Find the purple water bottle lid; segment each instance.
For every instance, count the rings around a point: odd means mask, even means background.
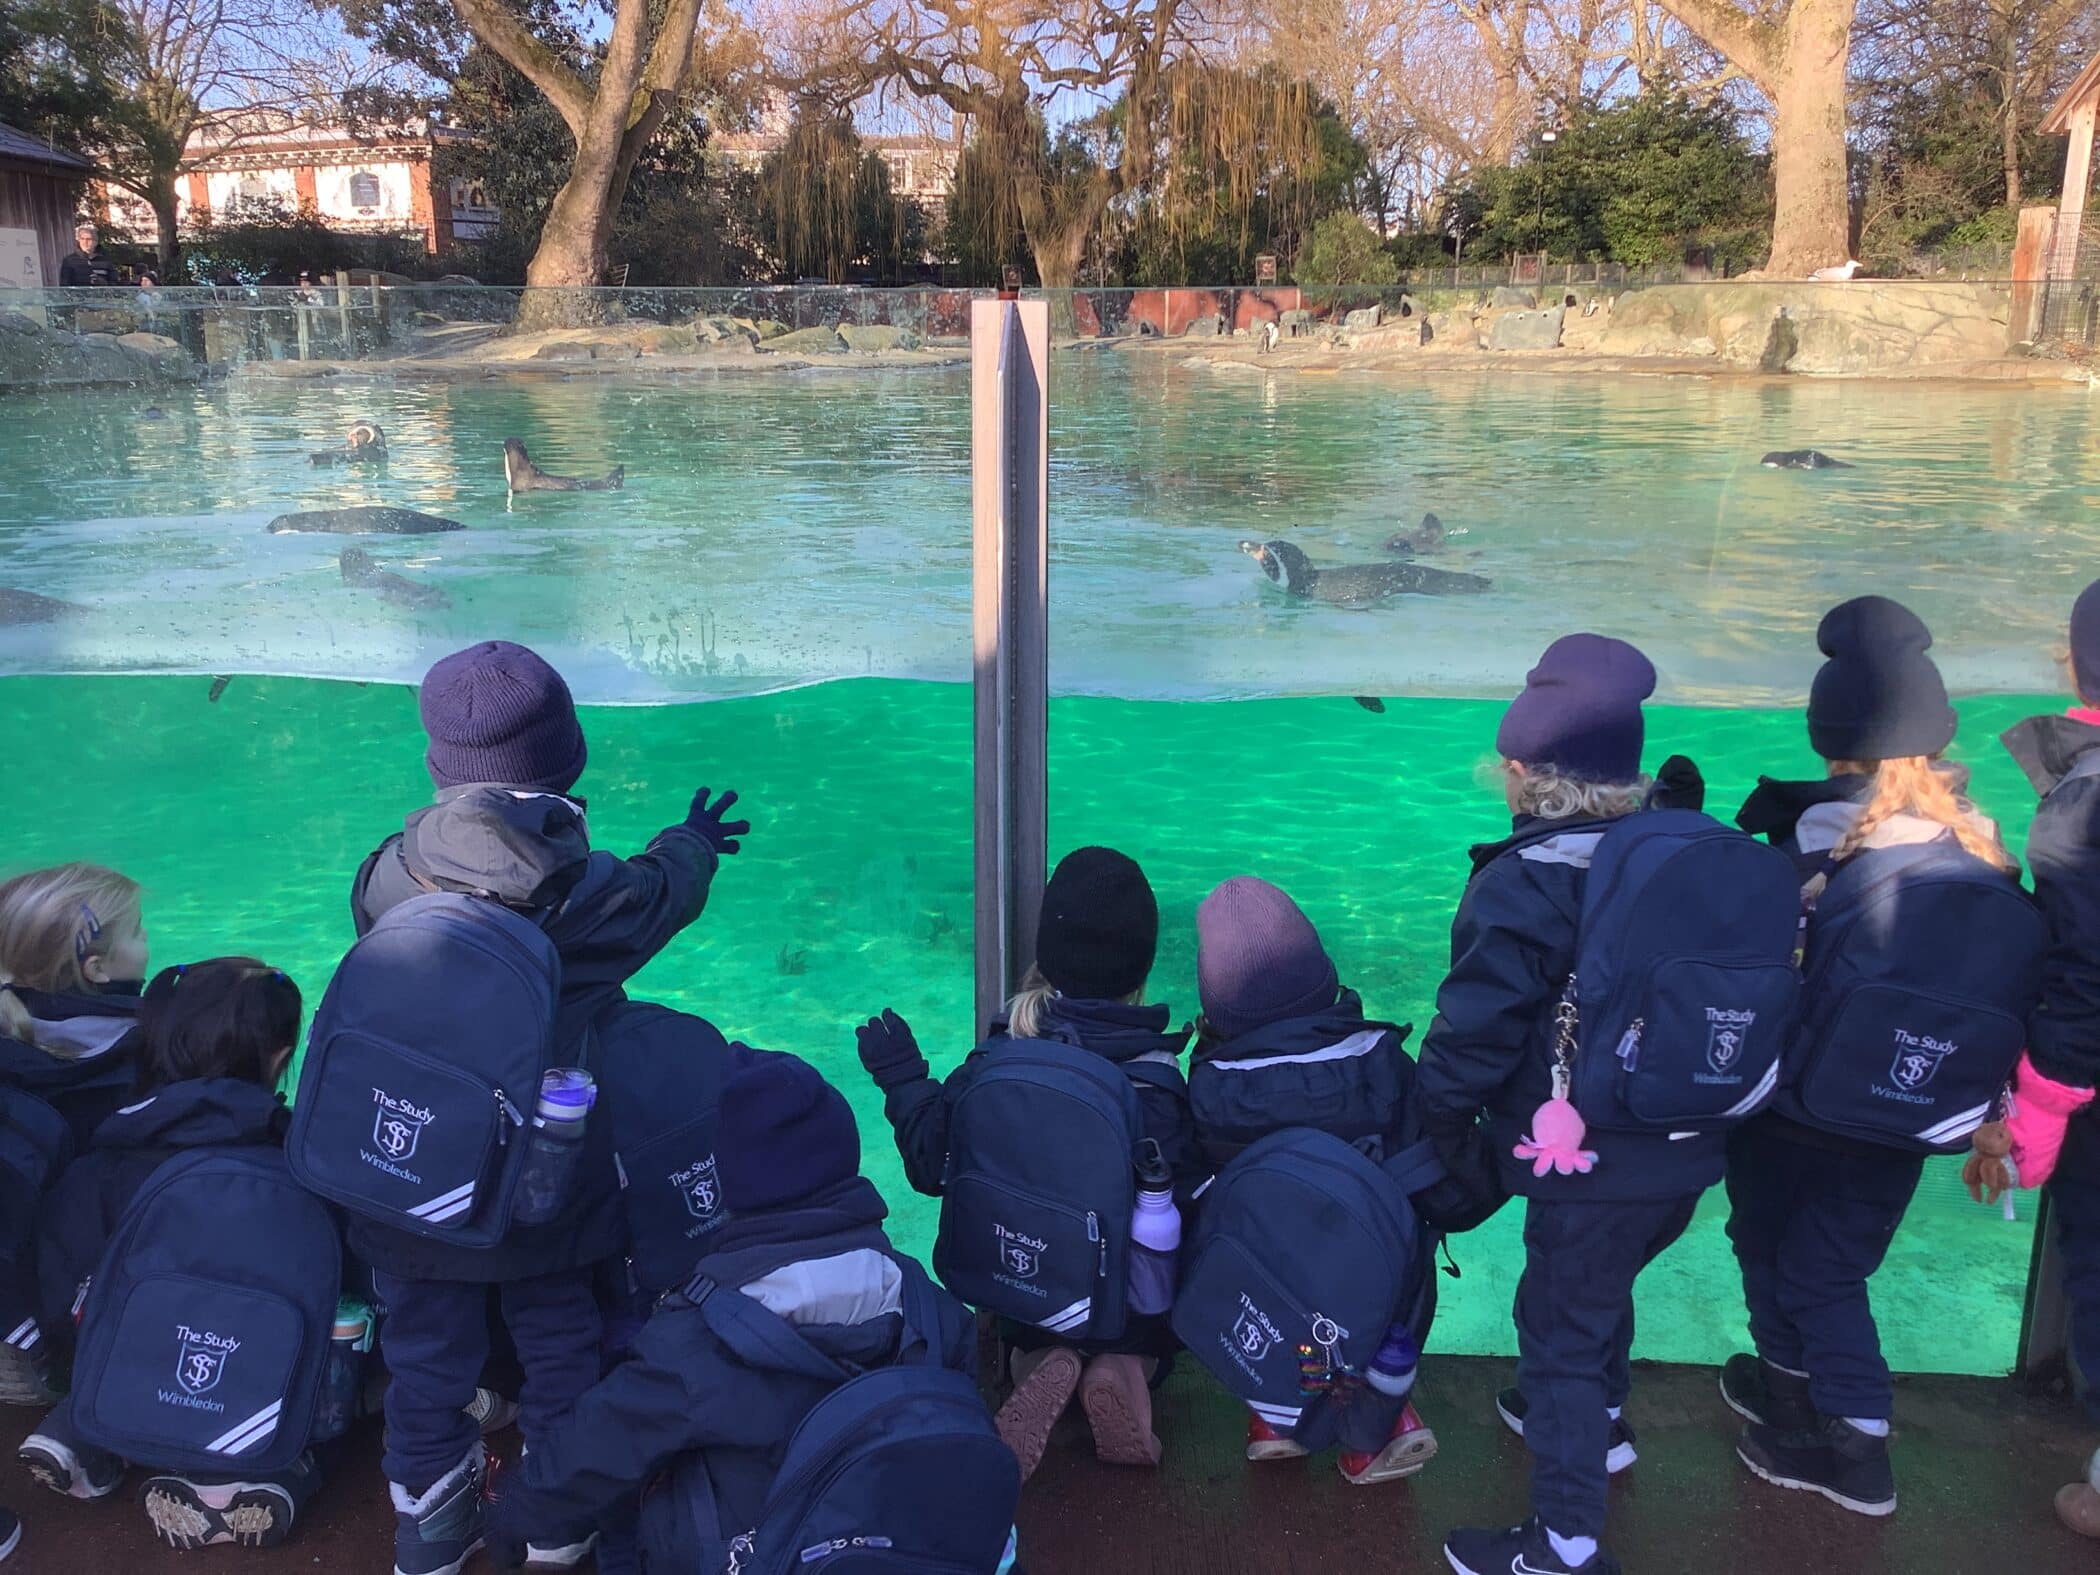
[[[538,1114],[543,1121],[578,1122],[583,1120],[595,1102],[595,1083],[588,1072],[574,1068],[551,1068],[544,1074],[538,1102]]]

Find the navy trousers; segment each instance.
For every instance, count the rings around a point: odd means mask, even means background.
[[[1922,1175],[1923,1156],[1870,1145],[1833,1149],[1796,1141],[1781,1124],[1765,1119],[1747,1124],[1731,1136],[1725,1182],[1732,1209],[1728,1230],[1742,1274],[1751,1332],[1759,1357],[1779,1367],[1808,1374],[1810,1398],[1818,1412],[1828,1416],[1889,1419],[1894,1394],[1870,1307],[1866,1283],[1882,1262]]]
[[[477,1425],[465,1415],[490,1352],[487,1284],[413,1280],[375,1272],[374,1287],[387,1312],[380,1328],[380,1346],[391,1376],[385,1404],[386,1446],[383,1464],[389,1481],[418,1496],[459,1463],[478,1439]],[[589,1268],[501,1284],[497,1289],[501,1312],[523,1370],[519,1425],[526,1444],[565,1421],[578,1398],[599,1379],[601,1322]]]
[[[2089,1110],[2072,1117],[2056,1170],[2048,1184],[2064,1266],[2064,1289],[2071,1310],[2070,1337],[2072,1356],[2087,1385],[2085,1404],[2092,1419],[2100,1422],[2100,1117]]]
[[[1610,1407],[1624,1405],[1630,1387],[1629,1354],[1634,1335],[1633,1285],[1641,1270],[1682,1235],[1696,1208],[1697,1194],[1673,1199],[1635,1202],[1571,1202],[1530,1199],[1525,1222],[1526,1265],[1516,1293],[1515,1316],[1519,1347],[1518,1384],[1526,1403],[1524,1437],[1533,1455],[1532,1508],[1547,1528],[1564,1536],[1601,1536],[1606,1518]]]

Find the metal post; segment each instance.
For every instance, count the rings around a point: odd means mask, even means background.
[[[345,360],[351,358],[351,291],[348,272],[339,270],[335,275],[335,283],[341,347],[339,353]]]
[[[972,301],[974,776],[976,1011],[979,1031],[1000,1010],[1034,957],[1036,923],[1047,863],[1047,698],[1048,302],[1001,298]]]
[[[2063,1263],[2051,1196],[2045,1189],[2035,1194],[2038,1204],[2016,1369],[2020,1376],[2031,1381],[2047,1379],[2068,1363],[2070,1307],[2063,1286]],[[2073,1382],[2082,1388],[2082,1376],[2073,1372]]]

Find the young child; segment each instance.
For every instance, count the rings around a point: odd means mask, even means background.
[[[1376,1137],[1388,1155],[1399,1153],[1417,1134],[1414,1063],[1404,1047],[1409,1027],[1366,1020],[1358,994],[1343,987],[1311,921],[1282,890],[1250,875],[1221,883],[1197,908],[1198,979],[1202,1010],[1187,1083],[1196,1134],[1207,1167],[1214,1171],[1261,1137],[1291,1127],[1317,1128],[1349,1142]],[[1437,1442],[1409,1400],[1366,1387],[1344,1415],[1339,1470],[1354,1485],[1411,1476],[1435,1456]],[[1297,1458],[1306,1448],[1250,1412],[1246,1449],[1249,1460]],[[1409,1331],[1411,1344],[1427,1329]]]
[[[555,1037],[569,1065],[591,1018],[620,996],[624,983],[699,915],[721,857],[736,853],[749,822],[724,820],[737,795],[698,793],[685,820],[660,832],[644,852],[626,860],[589,848],[582,801],[571,794],[588,754],[568,686],[550,665],[525,647],[493,640],[443,658],[428,672],[418,697],[437,802],[417,812],[363,864],[353,886],[353,912],[360,933],[389,908],[429,891],[450,891],[493,899],[536,918],[557,948],[563,969]],[[551,1432],[599,1375],[600,1320],[591,1266],[618,1249],[617,1197],[599,1123],[590,1123],[584,1181],[564,1214],[545,1226],[514,1231],[499,1247],[468,1252],[353,1219],[350,1245],[374,1270],[374,1289],[386,1309],[380,1341],[388,1368],[386,1472],[396,1513],[397,1575],[454,1575],[479,1544],[485,1458],[469,1407],[490,1348],[485,1306],[493,1285],[525,1374],[519,1421],[528,1445]],[[571,1567],[590,1551],[591,1527],[577,1525],[559,1544],[533,1550],[539,1567]]]
[[[2070,673],[2078,702],[2064,714],[2032,717],[2004,733],[2003,742],[2042,797],[2025,845],[2035,892],[2051,933],[2039,1008],[2030,1021],[2027,1051],[2016,1072],[2010,1121],[1979,1132],[1967,1173],[1974,1190],[1984,1174],[1992,1176],[1991,1202],[2006,1183],[2002,1166],[1990,1166],[2010,1148],[2022,1187],[2049,1187],[2071,1312],[2070,1343],[2080,1371],[2100,1386],[2100,1117],[2094,1110],[2094,1087],[2100,1080],[2100,704],[2100,580],[2079,595],[2070,618]],[[2083,1480],[2064,1487],[2055,1500],[2065,1525],[2087,1537],[2100,1537],[2100,1452],[2096,1452]],[[2100,1387],[2086,1394],[2088,1414],[2100,1422]]]
[[[722,1091],[715,1154],[717,1178],[730,1219],[712,1235],[696,1270],[722,1294],[746,1296],[780,1320],[778,1361],[754,1362],[730,1349],[694,1300],[672,1292],[642,1329],[630,1358],[579,1399],[565,1422],[536,1437],[517,1467],[500,1479],[488,1537],[498,1565],[517,1564],[525,1543],[601,1516],[665,1469],[704,1469],[721,1527],[737,1531],[756,1524],[789,1438],[810,1409],[851,1376],[902,1362],[921,1360],[967,1374],[975,1361],[975,1331],[968,1308],[932,1284],[919,1264],[895,1250],[881,1226],[887,1206],[860,1172],[860,1139],[850,1106],[810,1066],[791,1056],[769,1055],[733,1075]],[[702,1556],[681,1492],[656,1490],[644,1496],[640,1532],[648,1569],[699,1569]],[[913,1307],[932,1309],[932,1323],[913,1322]]]
[[[859,1058],[881,1090],[908,1181],[921,1194],[941,1196],[955,1105],[990,1060],[1022,1040],[1053,1039],[1092,1052],[1123,1068],[1137,1087],[1145,1137],[1157,1142],[1182,1202],[1208,1172],[1198,1153],[1178,1058],[1186,1036],[1170,1032],[1167,1006],[1139,1004],[1157,951],[1158,911],[1155,895],[1138,864],[1115,850],[1088,846],[1061,860],[1043,892],[1035,964],[1001,1022],[944,1082],[935,1082],[908,1026],[891,1011],[859,1030]],[[1015,1390],[997,1417],[1000,1432],[1021,1461],[1024,1478],[1038,1465],[1052,1429],[1077,1390],[1092,1425],[1098,1455],[1115,1464],[1155,1464],[1162,1448],[1152,1429],[1149,1382],[1175,1347],[1165,1316],[1131,1316],[1124,1336],[1107,1346],[1075,1350],[1047,1330],[1001,1320],[1002,1336],[1014,1351]]]
[[[297,1041],[302,1007],[300,992],[287,976],[252,958],[228,957],[162,971],[144,993],[135,1099],[102,1123],[89,1150],[66,1170],[47,1201],[39,1229],[38,1277],[46,1327],[71,1327],[74,1308],[133,1198],[162,1164],[182,1151],[200,1147],[281,1147],[289,1115],[275,1089]],[[250,1546],[272,1546],[283,1539],[320,1480],[310,1452],[285,1472],[256,1480],[165,1473],[148,1477],[141,1494],[157,1534],[177,1548],[238,1541]],[[82,1440],[73,1427],[69,1402],[64,1402],[21,1444],[19,1455],[33,1477],[56,1492],[80,1499],[104,1498],[120,1484],[126,1462]]]
[[[1729,1234],[1741,1269],[1756,1354],[1730,1357],[1720,1377],[1724,1399],[1748,1421],[1737,1452],[1754,1474],[1777,1485],[1807,1489],[1865,1515],[1888,1515],[1896,1498],[1887,1445],[1893,1393],[1869,1302],[1867,1282],[1880,1265],[1921,1177],[1924,1155],[1818,1127],[1784,1093],[1777,1107],[1732,1132],[1728,1149]],[[1738,813],[1738,824],[1795,856],[1809,907],[1846,861],[1869,850],[1946,842],[2016,879],[1993,823],[1978,815],[1965,796],[1967,772],[1939,759],[1954,737],[1957,719],[1929,650],[1931,633],[1909,608],[1871,595],[1836,606],[1821,621],[1816,639],[1827,660],[1814,679],[1807,712],[1809,744],[1829,765],[1823,780],[1795,783],[1764,780]]]
[[[1496,743],[1513,824],[1510,838],[1472,850],[1474,871],[1454,918],[1451,963],[1420,1058],[1418,1083],[1425,1125],[1454,1173],[1477,1175],[1483,1167],[1476,1124],[1482,1124],[1499,1174],[1478,1182],[1526,1197],[1526,1265],[1516,1297],[1519,1384],[1498,1397],[1498,1411],[1532,1451],[1532,1517],[1518,1527],[1453,1531],[1443,1551],[1459,1575],[1490,1575],[1521,1567],[1540,1575],[1614,1575],[1619,1564],[1597,1544],[1605,1522],[1607,1476],[1634,1463],[1634,1434],[1620,1413],[1629,1393],[1634,1280],[1688,1225],[1700,1194],[1721,1177],[1722,1143],[1706,1135],[1675,1141],[1662,1132],[1589,1132],[1594,1167],[1571,1174],[1539,1162],[1527,1131],[1553,1091],[1550,1027],[1573,967],[1586,876],[1592,853],[1613,820],[1641,810],[1650,786],[1642,774],[1643,703],[1655,690],[1655,671],[1645,655],[1623,641],[1586,633],[1563,637],[1548,648],[1502,719]]]

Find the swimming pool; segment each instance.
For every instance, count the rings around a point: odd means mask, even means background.
[[[904,1190],[875,1096],[852,1058],[852,1023],[887,1004],[911,1017],[938,1068],[970,1039],[969,691],[968,655],[967,388],[959,371],[631,379],[304,383],[242,377],[194,391],[11,396],[0,431],[0,583],[81,604],[79,617],[0,632],[0,695],[20,806],[4,865],[96,857],[144,879],[158,959],[255,949],[317,993],[350,934],[347,886],[358,859],[428,794],[409,680],[442,651],[491,634],[528,640],[558,660],[587,700],[593,839],[624,851],[682,812],[694,786],[738,787],[758,827],[693,931],[642,976],[641,989],[825,1067],[855,1099],[869,1163],[912,1246],[929,1244],[934,1206]],[[2047,698],[2062,616],[2091,569],[2099,469],[2086,396],[2052,390],[1453,373],[1434,379],[1272,377],[1090,350],[1059,356],[1054,370],[1052,847],[1110,841],[1142,859],[1161,893],[1164,936],[1151,994],[1194,1014],[1193,905],[1217,879],[1251,870],[1294,892],[1373,1011],[1426,1027],[1470,844],[1502,833],[1499,798],[1476,783],[1503,698],[1551,635],[1585,625],[1639,640],[1664,673],[1649,753],[1698,756],[1725,815],[1761,773],[1813,771],[1795,704],[1815,664],[1813,624],[1825,605],[1868,589],[1904,597],[1935,625],[1982,803],[2022,834],[2033,798],[1992,737]],[[1961,1197],[1949,1164],[1936,1164],[1875,1288],[1897,1367],[2002,1372],[2016,1344],[2030,1228]],[[1287,603],[1236,544],[1287,536],[1320,563],[1361,562],[1428,509],[1455,533],[1442,565],[1492,578],[1491,593],[1355,609]],[[1642,1284],[1640,1355],[1716,1361],[1743,1338],[1719,1195]],[[386,567],[446,593],[449,609],[403,607],[341,582],[338,537],[265,533],[277,513],[349,502],[398,503],[461,520],[464,532],[359,541]],[[1512,1209],[1464,1242],[1435,1340],[1445,1350],[1508,1351],[1520,1215]],[[504,496],[499,441],[515,434],[550,471],[629,470],[624,493]],[[392,459],[371,475],[315,470],[304,457],[361,415],[387,427]],[[1803,474],[1759,469],[1764,450],[1808,445],[1857,461],[1856,470]],[[208,674],[241,674],[213,701]]]

